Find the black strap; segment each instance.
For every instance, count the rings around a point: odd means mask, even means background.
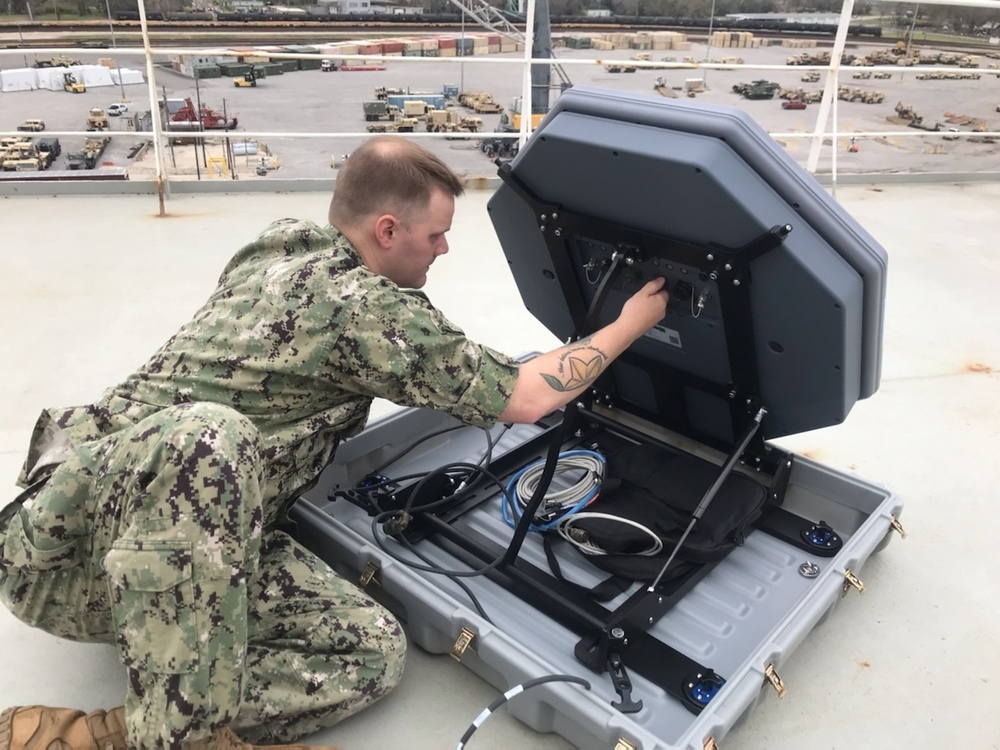
[[[549,566],[554,576],[561,582],[574,590],[587,596],[598,602],[604,602],[609,601],[624,593],[635,583],[621,576],[613,575],[591,588],[587,587],[569,580],[563,576],[553,545],[553,535],[547,532],[543,537],[543,546]]]

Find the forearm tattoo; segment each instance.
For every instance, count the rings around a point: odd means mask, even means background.
[[[603,371],[608,359],[607,355],[600,349],[589,344],[589,337],[578,342],[561,355],[558,359],[556,374],[541,373],[542,377],[553,390],[560,392],[570,392],[587,386],[594,382]]]

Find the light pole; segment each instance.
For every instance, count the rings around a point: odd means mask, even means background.
[[[709,62],[712,38],[715,10],[715,0],[712,0],[709,22],[708,37],[706,41],[706,46],[705,63]],[[706,81],[707,77],[707,68],[703,68],[702,86],[707,89]]]
[[[115,51],[115,60],[117,68],[118,77],[121,90],[121,102],[125,103],[129,101],[125,94],[124,85],[121,73],[120,60],[117,53],[115,35],[113,23],[111,15],[109,0],[105,0],[109,25],[111,36],[112,47]]]

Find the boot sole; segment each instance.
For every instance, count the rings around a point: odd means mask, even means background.
[[[8,708],[0,712],[0,750],[10,750],[12,736],[11,727],[12,718],[15,712],[16,708]]]

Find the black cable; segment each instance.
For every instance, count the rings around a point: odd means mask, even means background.
[[[469,571],[452,571],[438,567],[429,567],[418,565],[409,560],[400,557],[385,545],[380,535],[379,525],[402,512],[398,510],[390,510],[378,514],[372,518],[372,529],[373,539],[380,548],[395,559],[419,571],[450,576],[471,577],[482,575],[494,569],[503,562],[504,556],[500,556],[482,568]],[[510,503],[509,495],[503,482],[490,471],[482,467],[475,468],[498,487]],[[450,501],[455,496],[450,496],[420,508],[422,509],[438,505],[446,500]],[[469,464],[454,464],[440,468],[445,470],[453,466],[476,466]]]
[[[478,599],[469,587],[460,578],[441,568],[438,564],[418,550],[405,536],[399,537],[408,550],[429,565],[438,568],[441,573],[463,590],[471,601],[475,608],[482,618],[491,624],[495,624],[485,611]]]
[[[361,489],[368,491],[408,479],[420,477],[420,481],[413,489],[402,511],[382,511],[374,496],[368,500],[376,512],[372,528],[374,541],[385,552],[400,562],[421,571],[445,575],[464,591],[480,615],[488,622],[493,622],[472,591],[460,578],[469,576],[468,571],[448,571],[421,553],[403,534],[400,538],[409,551],[428,564],[430,568],[416,565],[410,560],[400,557],[387,547],[383,539],[378,536],[378,523],[402,512],[408,512],[425,481],[432,476],[452,471],[457,467],[473,469],[461,482],[456,492],[440,500],[422,507],[421,511],[436,507],[439,503],[452,501],[460,492],[471,492],[486,475],[503,490],[504,484],[487,470],[491,462],[493,449],[505,432],[512,428],[512,424],[504,424],[500,435],[494,440],[490,430],[483,428],[487,441],[487,450],[476,464],[450,464],[425,474],[414,474],[373,484]],[[402,453],[372,472],[377,473],[423,441],[417,441]],[[424,437],[429,438],[458,428],[449,428]],[[495,563],[474,574],[479,574],[495,567]]]
[[[466,427],[468,425],[459,424],[433,432],[423,436],[401,452],[392,457],[370,472],[369,475],[378,474],[387,467],[399,460],[422,443],[433,438],[446,433]]]
[[[542,684],[559,681],[579,684],[588,690],[592,689],[590,683],[585,679],[571,675],[563,674],[554,674],[526,681],[512,688],[500,696],[487,707],[470,725],[459,741],[456,750],[463,750],[471,737],[493,712],[510,699],[525,691]]]

